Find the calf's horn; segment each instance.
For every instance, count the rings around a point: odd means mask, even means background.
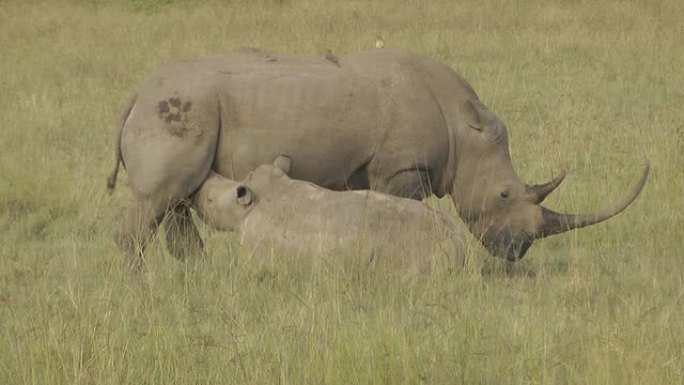
[[[571,230],[588,226],[602,222],[620,213],[635,200],[642,190],[646,182],[650,168],[648,163],[639,181],[635,186],[630,193],[625,196],[613,206],[602,210],[594,214],[561,214],[542,207],[543,224],[541,225],[535,238],[541,238]]]

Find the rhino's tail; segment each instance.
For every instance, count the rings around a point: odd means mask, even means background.
[[[138,94],[132,94],[129,98],[118,119],[117,124],[112,132],[114,156],[114,160],[112,168],[107,179],[107,189],[111,192],[115,187],[120,163],[122,162],[121,149],[121,138],[124,125],[135,103]]]

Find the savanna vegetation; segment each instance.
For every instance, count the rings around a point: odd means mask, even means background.
[[[0,384],[504,384],[677,384],[684,378],[684,23],[684,2],[679,0],[515,1],[412,1],[364,0],[329,2],[310,0],[236,1],[102,0],[0,1]],[[653,171],[641,196],[625,213],[603,224],[539,241],[521,262],[512,264],[492,258],[469,237],[471,261],[463,270],[424,274],[382,273],[348,263],[324,264],[283,257],[283,262],[258,268],[241,258],[232,236],[202,228],[208,252],[206,260],[179,262],[168,255],[160,238],[151,245],[142,274],[129,274],[112,239],[127,198],[125,172],[114,195],[106,194],[105,181],[111,162],[110,130],[128,93],[155,67],[172,59],[205,56],[249,45],[280,52],[323,55],[328,47],[340,55],[373,48],[376,32],[384,34],[387,46],[404,48],[441,60],[464,75],[491,109],[508,125],[513,159],[520,177],[531,182],[546,180],[561,167],[570,175],[546,205],[562,211],[592,211],[623,195],[637,179],[644,163],[649,160]],[[450,211],[449,201],[429,201]]]

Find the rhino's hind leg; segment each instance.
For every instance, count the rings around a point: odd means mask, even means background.
[[[141,268],[143,251],[167,213],[174,211],[174,217],[170,219],[166,234],[170,252],[178,258],[192,253],[202,245],[189,213],[182,203],[202,184],[210,170],[215,154],[220,122],[220,105],[214,93],[207,93],[189,82],[170,90],[149,89],[139,94],[124,126],[121,136],[121,157],[126,169],[133,199],[126,215],[120,242],[126,253],[128,263],[135,269]]]
[[[121,230],[116,240],[119,245],[125,252],[125,262],[130,269],[137,272],[142,268],[144,251],[148,243],[156,231],[167,210],[167,202],[153,199],[135,199],[130,203],[126,212]]]
[[[165,236],[169,253],[177,259],[183,261],[188,257],[197,256],[204,257],[203,251],[204,247],[202,239],[194,222],[188,204],[183,201],[176,206],[167,217],[165,225]]]

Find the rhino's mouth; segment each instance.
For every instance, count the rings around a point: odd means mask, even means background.
[[[533,242],[533,239],[527,236],[515,237],[508,231],[504,231],[498,234],[497,241],[490,243],[489,245],[485,244],[485,247],[489,250],[491,254],[498,257],[505,258],[509,261],[516,261],[524,257],[524,256],[531,246]]]
[[[517,243],[511,243],[507,251],[506,258],[510,261],[515,261],[519,259],[522,259],[532,244],[532,240],[526,239],[521,242],[516,244]]]

